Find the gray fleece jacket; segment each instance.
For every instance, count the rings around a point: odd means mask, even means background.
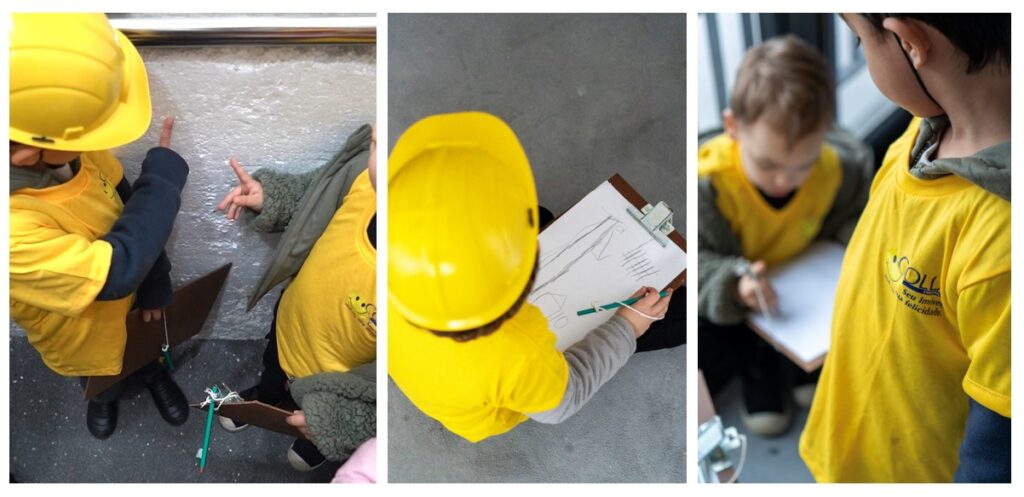
[[[297,379],[291,384],[291,394],[302,409],[314,444],[326,458],[338,462],[346,460],[363,442],[376,435],[376,362],[372,362],[353,369],[346,373],[323,373]]]
[[[734,297],[737,284],[736,268],[745,263],[739,239],[717,207],[715,190],[709,177],[698,180],[698,282],[698,316],[719,325],[732,325],[741,323],[745,318],[748,309]],[[873,154],[869,148],[846,131],[836,128],[827,135],[826,140],[836,151],[841,162],[842,181],[817,238],[833,240],[846,244],[850,238],[866,202],[874,172]]]
[[[367,168],[372,129],[368,124],[362,126],[350,135],[345,143],[330,161],[316,169],[300,174],[292,174],[263,169],[254,172],[253,177],[261,183],[264,190],[264,208],[251,222],[252,228],[262,232],[285,231],[248,304],[249,311],[268,292],[278,284],[292,277],[298,272],[315,243],[320,237],[344,199],[356,177]]]

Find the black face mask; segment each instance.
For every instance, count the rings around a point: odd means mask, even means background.
[[[901,38],[894,32],[892,32],[900,49],[908,63],[909,66],[921,88],[925,94],[939,109],[943,109],[941,105],[937,102],[928,90],[916,69],[909,55],[903,47]]]

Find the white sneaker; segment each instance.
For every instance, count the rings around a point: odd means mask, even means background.
[[[792,420],[792,410],[787,402],[783,412],[762,411],[750,414],[747,410],[745,405],[741,411],[741,420],[748,431],[764,437],[771,437],[778,436],[786,432]]]
[[[795,403],[798,407],[806,409],[811,407],[816,389],[816,383],[807,383],[809,384],[800,385],[793,388],[792,395]]]
[[[237,432],[247,428],[250,424],[238,422],[229,418],[218,415],[217,416],[218,421],[222,428],[230,432]]]
[[[321,454],[311,442],[304,440],[296,439],[288,450],[287,455],[289,463],[293,469],[302,472],[307,472],[312,471],[320,467],[326,462],[326,458]]]

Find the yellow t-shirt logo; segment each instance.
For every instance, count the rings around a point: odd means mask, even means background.
[[[115,193],[116,191],[107,178],[105,174],[99,172],[99,177],[102,184],[102,188],[104,192],[111,200],[115,200]]]
[[[376,306],[364,300],[357,294],[350,294],[345,303],[350,310],[354,312],[359,322],[364,326],[366,330],[375,335],[376,333]]]
[[[895,298],[909,309],[926,316],[942,316],[941,292],[938,286],[939,276],[935,274],[931,274],[914,266],[909,257],[899,255],[893,248],[886,251],[883,263],[883,274],[892,289]]]

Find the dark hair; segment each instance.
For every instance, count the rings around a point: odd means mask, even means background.
[[[436,336],[449,338],[457,342],[466,342],[492,334],[496,331],[509,319],[515,315],[526,301],[535,281],[539,264],[536,261],[531,275],[522,293],[510,309],[496,319],[486,324],[479,327],[467,330],[454,332],[448,331],[427,330]]]
[[[784,131],[789,146],[831,122],[835,114],[835,85],[832,71],[822,54],[807,43],[792,35],[771,39],[749,50],[740,65],[730,100],[730,107],[736,119],[751,125],[763,117],[771,127]]]
[[[1010,67],[1011,35],[1010,14],[980,13],[982,14],[876,13],[874,14],[862,14],[875,30],[877,34],[883,34],[885,30],[882,24],[885,19],[890,17],[915,20],[925,23],[942,33],[951,43],[965,54],[968,60],[967,73],[976,72],[995,62]]]

